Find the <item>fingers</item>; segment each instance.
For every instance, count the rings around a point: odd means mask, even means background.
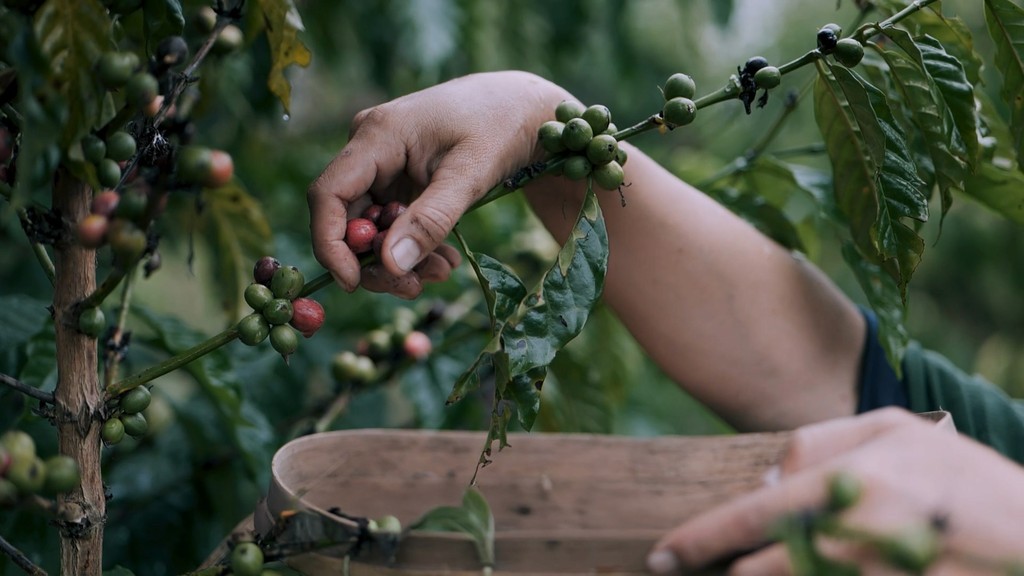
[[[430,183],[424,191],[392,225],[381,253],[382,262],[387,270],[397,276],[411,271],[428,254],[438,248],[454,227],[458,220],[478,198],[482,197],[494,182],[491,175],[474,170],[476,164],[469,153],[463,151],[457,147],[444,156],[433,175]]]
[[[779,467],[783,476],[813,466],[856,448],[898,427],[920,423],[919,418],[904,410],[893,408],[886,408],[866,413],[859,416],[835,419],[803,427],[793,433]]]
[[[789,576],[793,573],[788,550],[783,544],[775,544],[743,557],[734,562],[727,572],[727,576]]]
[[[414,299],[421,294],[424,282],[443,282],[449,279],[453,268],[461,263],[461,256],[456,249],[443,243],[436,251],[430,254],[417,265],[412,272],[396,276],[388,271],[379,263],[370,264],[362,269],[361,284],[365,289],[375,292],[390,293],[404,299]]]

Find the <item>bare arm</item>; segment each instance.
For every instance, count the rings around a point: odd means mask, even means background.
[[[742,430],[790,429],[810,422],[854,413],[859,362],[865,327],[854,305],[816,269],[793,256],[697,190],[678,179],[632,147],[626,173],[628,206],[622,208],[617,192],[601,193],[611,248],[605,296],[635,336],[670,376],[721,416]],[[508,72],[469,76],[395,100],[357,116],[351,140],[309,190],[314,252],[340,283],[351,291],[360,282],[407,297],[418,295],[422,280],[443,280],[457,259],[434,252],[462,214],[496,182],[541,155],[536,142],[536,127],[552,117],[555,106],[570,95],[560,87],[528,73]],[[383,265],[362,272],[343,240],[345,218],[370,199],[417,198],[392,227],[384,247]],[[564,240],[583,192],[582,184],[547,176],[527,188],[534,209],[556,237]]]

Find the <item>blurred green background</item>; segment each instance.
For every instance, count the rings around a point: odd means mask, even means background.
[[[814,0],[506,0],[296,0],[307,29],[302,37],[314,54],[311,68],[288,70],[293,83],[292,110],[288,116],[264,86],[270,59],[261,34],[242,53],[210,60],[203,68],[196,142],[231,151],[240,183],[261,207],[273,232],[271,254],[311,275],[320,273],[309,246],[305,189],[346,141],[350,118],[361,109],[466,73],[510,68],[528,70],[563,85],[585,103],[606,103],[619,127],[638,122],[661,107],[660,85],[672,72],[685,71],[696,79],[699,94],[715,90],[750,56],[761,55],[778,64],[813,48],[816,30],[826,22],[851,23],[856,17],[855,3]],[[466,265],[447,283],[430,287],[424,297],[412,303],[365,292],[347,294],[333,286],[317,295],[327,309],[328,325],[313,339],[303,341],[288,367],[265,344],[254,349],[235,344],[209,359],[202,374],[177,372],[157,383],[159,433],[106,451],[105,478],[112,491],[105,563],[128,566],[140,574],[173,574],[195,566],[252,506],[267,486],[270,456],[284,441],[308,430],[308,417],[333,396],[329,365],[336,352],[353,349],[368,330],[392,323],[399,308],[421,313],[444,301],[449,316],[430,330],[436,351],[429,360],[398,372],[389,382],[356,395],[330,428],[379,427],[484,428],[490,405],[486,389],[453,407],[443,406],[452,382],[482,347],[481,306],[479,291]],[[1024,367],[1018,351],[1024,339],[1024,236],[1018,227],[960,196],[939,231],[937,217],[924,228],[928,246],[910,290],[909,327],[911,336],[1019,395],[1024,395]],[[723,433],[729,429],[664,377],[610,314],[601,311],[557,361],[545,387],[538,429],[643,435]],[[131,319],[138,336],[125,369],[131,372],[159,359],[171,340],[189,342],[220,330],[238,315],[223,311],[224,296],[241,291],[212,272],[219,265],[193,198],[179,198],[162,222],[164,267],[150,279],[137,281],[135,309],[151,312]],[[647,133],[632,142],[695,183],[746,152],[781,112],[781,88],[764,109],[746,117],[738,102],[708,108],[692,126],[663,135]],[[47,282],[35,264],[15,218],[7,215],[0,226],[0,295],[7,306],[20,303],[39,318],[24,346],[0,350],[0,370],[52,389],[52,338],[37,332],[45,317]],[[540,276],[555,248],[518,197],[507,197],[465,217],[461,224],[472,248],[512,265],[527,280]],[[51,570],[55,537],[42,518],[0,514],[0,530]],[[45,455],[57,450],[49,429],[9,392],[0,392],[0,420],[34,432]],[[768,152],[801,147],[820,140],[809,100],[800,105]],[[991,67],[992,50],[977,1],[945,0],[944,12],[962,16],[974,30],[977,48]],[[864,300],[827,234],[815,259],[855,300]],[[783,89],[803,87],[813,72],[808,70],[786,77]],[[819,168],[828,167],[823,155],[789,158]],[[995,95],[1000,84],[988,68],[986,89]],[[14,573],[10,564],[0,561],[0,575]],[[185,1],[187,14],[201,5]]]

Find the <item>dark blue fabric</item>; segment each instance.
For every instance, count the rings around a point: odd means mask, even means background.
[[[857,412],[861,413],[887,406],[909,408],[910,403],[905,383],[899,379],[889,362],[878,338],[878,319],[872,311],[862,307],[861,311],[867,323],[867,328],[861,362],[859,394]]]

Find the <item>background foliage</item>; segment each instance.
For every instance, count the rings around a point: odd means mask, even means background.
[[[164,268],[151,280],[138,281],[128,372],[218,331],[241,314],[238,297],[253,259],[268,252],[307,271],[319,270],[310,252],[305,189],[346,140],[349,119],[360,109],[465,73],[512,68],[527,69],[564,85],[584,102],[607,104],[620,127],[640,120],[662,105],[658,86],[671,73],[682,70],[695,78],[700,94],[722,84],[735,67],[757,53],[779,63],[813,48],[815,31],[826,22],[850,23],[857,13],[852,1],[836,5],[818,0],[591,0],[486,2],[474,0],[309,0],[297,3],[307,25],[303,38],[313,54],[312,67],[288,71],[294,85],[288,115],[265,85],[271,65],[266,37],[253,33],[259,22],[246,21],[252,44],[242,53],[203,65],[198,140],[232,153],[241,188],[208,197],[198,216],[192,199],[178,199],[162,221]],[[320,293],[329,321],[315,338],[303,342],[288,368],[268,347],[230,346],[191,368],[162,378],[151,413],[152,435],[106,450],[105,477],[112,492],[104,562],[129,566],[139,574],[172,574],[194,567],[251,508],[268,483],[269,461],[276,447],[309,427],[305,417],[333,393],[328,363],[337,351],[354,348],[365,331],[393,321],[396,309],[411,308],[422,314],[435,302],[448,302],[448,311],[471,310],[456,323],[440,322],[431,332],[437,352],[380,387],[356,395],[331,428],[377,427],[484,428],[490,406],[485,390],[454,407],[443,406],[452,383],[484,344],[485,333],[459,329],[483,313],[477,286],[465,265],[449,283],[430,287],[425,297],[412,303],[362,291],[349,295],[333,287]],[[1024,236],[1018,226],[960,195],[941,226],[935,217],[920,231],[926,242],[923,261],[910,285],[908,326],[911,336],[1019,395],[1024,394],[1024,367],[1017,351],[1024,340]],[[631,434],[705,434],[729,429],[666,379],[610,314],[600,311],[552,367],[536,429]],[[32,258],[15,215],[7,210],[0,227],[0,370],[47,390],[55,385],[52,330],[46,330],[48,282]],[[706,109],[694,124],[665,136],[649,133],[633,142],[684,177],[699,183],[746,152],[767,130],[786,100],[774,96],[765,109],[747,117],[736,102]],[[517,197],[507,197],[467,216],[461,226],[471,248],[513,265],[524,279],[537,279],[557,250]],[[0,515],[0,532],[51,571],[57,537],[42,518],[18,514]],[[999,102],[992,48],[977,1],[945,0],[944,12],[964,17],[987,64],[980,72],[993,102]],[[20,398],[5,389],[0,390],[0,429],[13,425],[35,433],[42,453],[56,452],[52,430],[26,409]],[[798,106],[771,150],[798,148],[820,140],[809,97]],[[864,300],[836,247],[825,233],[809,253],[855,300]],[[801,87],[814,72],[808,69],[786,77],[784,87]],[[827,169],[825,157],[812,154],[792,158],[813,168]],[[202,2],[186,1],[186,21]],[[0,561],[0,575],[14,572],[9,564]]]

